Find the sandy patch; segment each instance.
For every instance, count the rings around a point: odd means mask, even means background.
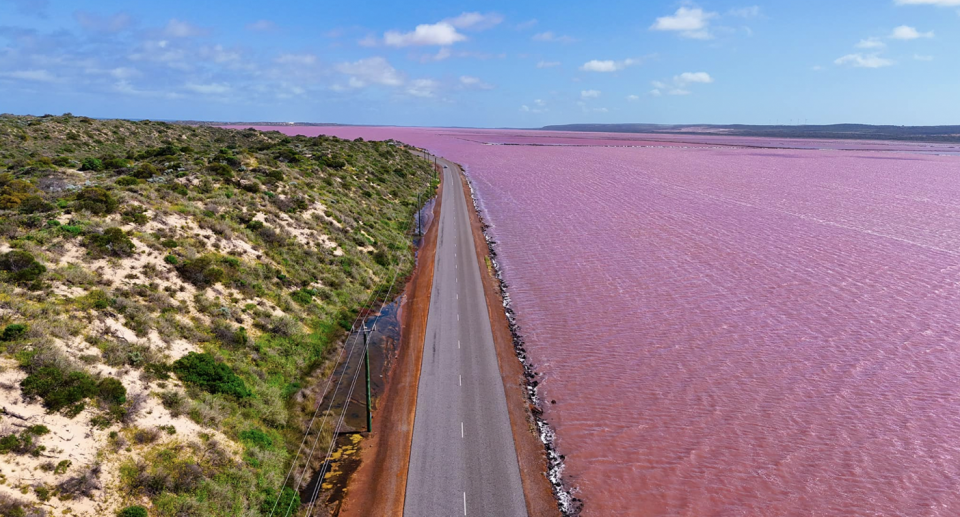
[[[310,219],[319,219],[329,223],[338,228],[342,228],[341,224],[333,218],[326,215],[327,208],[322,202],[316,202],[303,212],[303,217]]]
[[[333,250],[334,255],[339,256],[343,254],[333,239],[327,235],[318,232],[312,229],[302,227],[288,215],[282,212],[278,216],[270,218],[262,212],[258,212],[254,217],[254,220],[267,224],[273,224],[280,227],[287,232],[291,234],[298,243],[309,248],[320,246],[324,248]]]

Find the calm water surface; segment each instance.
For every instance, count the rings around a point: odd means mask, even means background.
[[[567,479],[581,491],[586,515],[781,516],[957,516],[960,508],[960,157],[923,155],[950,149],[913,144],[803,142],[795,147],[834,148],[830,151],[744,147],[744,141],[709,138],[672,142],[589,135],[381,128],[286,128],[290,131],[397,139],[425,147],[465,165],[477,189],[499,249],[529,352],[544,376],[541,394],[558,402],[545,408],[567,459]],[[484,143],[570,143],[577,146],[488,145]]]

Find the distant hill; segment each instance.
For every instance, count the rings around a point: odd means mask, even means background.
[[[544,126],[541,130],[559,131],[691,134],[701,135],[706,134],[764,137],[832,139],[858,139],[945,142],[960,142],[960,125],[948,126],[905,126],[850,124],[816,125],[668,125],[634,123],[632,124],[572,124]]]

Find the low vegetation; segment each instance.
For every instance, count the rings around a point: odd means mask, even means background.
[[[0,116],[0,384],[0,454],[31,472],[32,485],[12,483],[6,460],[0,468],[0,515],[68,514],[91,496],[107,502],[106,514],[124,516],[267,516],[277,504],[300,510],[299,494],[282,483],[303,435],[303,423],[317,402],[307,379],[324,368],[368,297],[412,266],[409,232],[419,193],[425,200],[435,187],[431,167],[395,142],[348,141],[330,137],[289,137],[278,133],[85,118],[69,115],[34,117]],[[117,483],[104,487],[104,472]],[[66,447],[79,454],[64,459]]]

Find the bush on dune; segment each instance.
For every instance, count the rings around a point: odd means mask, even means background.
[[[132,256],[135,250],[135,246],[131,240],[123,230],[114,227],[104,230],[103,233],[92,233],[88,235],[85,241],[88,250],[95,256],[109,256],[118,258]]]
[[[73,409],[83,409],[77,405],[87,398],[97,397],[104,402],[110,404],[123,404],[126,400],[126,390],[120,381],[110,377],[102,379],[98,382],[89,374],[80,370],[68,371],[56,366],[43,366],[26,377],[20,384],[23,395],[27,397],[37,397],[41,399],[45,408],[52,412],[56,412],[69,407]]]
[[[241,379],[225,364],[217,362],[211,354],[191,352],[173,363],[173,370],[182,381],[196,385],[204,390],[215,394],[220,393],[233,396],[240,399],[253,395]]]
[[[119,201],[115,198],[107,191],[100,187],[86,187],[76,194],[77,208],[85,210],[97,215],[107,214],[115,212],[119,205]]]
[[[13,250],[0,256],[0,270],[6,272],[7,279],[12,282],[19,283],[28,283],[37,280],[39,276],[46,272],[46,267],[39,263],[30,253],[20,250]]]

